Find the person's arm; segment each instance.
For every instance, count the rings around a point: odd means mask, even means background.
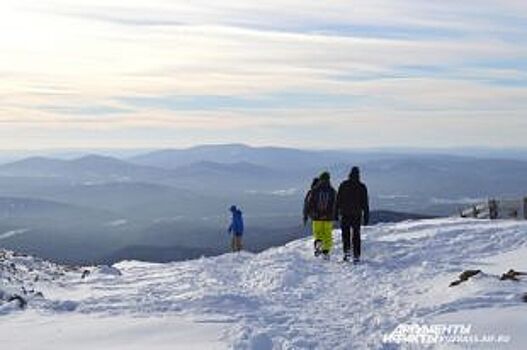
[[[342,205],[342,199],[343,193],[342,195],[343,189],[342,191],[343,184],[341,184],[338,189],[335,205],[335,216],[337,221],[339,220],[339,216],[343,213],[341,213]]]
[[[339,197],[338,192],[337,193],[334,189],[333,192],[333,216],[333,220],[338,222],[339,220],[339,205],[338,201]],[[340,191],[340,186],[339,188],[339,193]]]
[[[362,208],[363,210],[364,224],[365,226],[369,225],[370,215],[369,201],[368,190],[366,186],[365,185],[363,186],[364,192]]]
[[[303,221],[304,225],[306,225],[308,218],[308,212],[309,198],[311,191],[308,191],[304,199],[303,214]]]
[[[308,218],[308,220],[313,213],[314,203],[314,191],[316,190],[310,190],[308,193],[306,200],[306,218]]]

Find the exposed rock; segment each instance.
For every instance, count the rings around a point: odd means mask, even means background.
[[[27,300],[22,297],[18,295],[14,295],[10,297],[9,296],[8,302],[17,301],[18,301],[19,306],[22,310],[23,309],[27,306]]]
[[[456,286],[466,281],[472,277],[481,273],[483,271],[479,270],[466,270],[459,275],[458,280],[452,282],[449,286],[451,287]]]
[[[463,281],[465,281],[474,276],[482,272],[480,271],[482,270],[467,270],[465,271],[459,275],[459,279]]]
[[[456,280],[450,283],[449,287],[457,286],[458,285],[466,281],[472,277],[481,273],[483,271],[479,270],[466,270],[459,275],[458,280]],[[527,276],[527,272],[521,272],[510,269],[509,271],[503,274],[498,278],[503,281],[505,280],[520,281],[519,277],[522,276]]]
[[[519,281],[521,280],[517,277],[527,275],[527,273],[525,272],[519,272],[512,269],[507,272],[500,277],[500,280],[508,280]]]

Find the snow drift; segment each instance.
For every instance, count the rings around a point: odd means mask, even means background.
[[[499,276],[510,269],[527,271],[527,222],[440,219],[379,225],[365,229],[363,245],[364,263],[356,266],[340,262],[340,233],[334,231],[336,246],[330,263],[312,257],[312,241],[307,237],[259,254],[241,253],[176,263],[156,264],[126,260],[111,267],[67,268],[30,257],[20,257],[4,251],[0,259],[0,295],[21,295],[29,302],[24,310],[14,301],[0,300],[0,343],[14,349],[38,347],[44,349],[141,348],[146,346],[150,349],[226,348],[241,349],[325,349],[398,348],[398,344],[385,344],[382,339],[401,324],[461,323],[472,324],[475,332],[507,334],[510,340],[499,347],[515,349],[527,341],[524,330],[526,304],[522,299],[527,290],[527,275],[516,281],[500,281]],[[483,271],[454,288],[448,285],[466,269],[479,269]],[[431,348],[447,346],[433,343]]]

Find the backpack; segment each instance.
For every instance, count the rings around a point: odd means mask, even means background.
[[[312,216],[313,219],[318,220],[324,219],[325,220],[332,220],[334,215],[335,197],[335,190],[330,186],[322,186],[312,191],[311,195],[309,199],[310,203],[309,208],[310,208],[309,212]]]

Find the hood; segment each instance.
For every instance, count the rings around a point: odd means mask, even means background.
[[[360,171],[358,167],[353,167],[350,172],[349,177],[350,180],[354,182],[360,182]]]

